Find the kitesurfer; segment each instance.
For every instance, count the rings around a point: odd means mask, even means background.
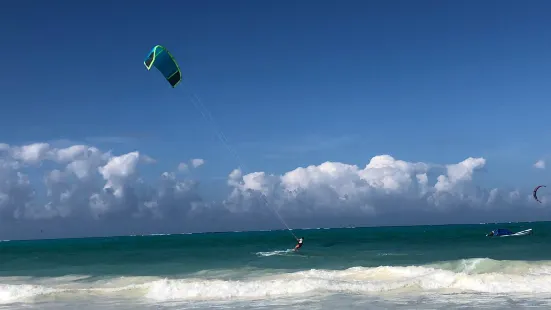
[[[298,249],[300,249],[302,247],[304,238],[302,237],[298,239],[297,242],[296,247],[295,245],[294,251],[298,251]]]

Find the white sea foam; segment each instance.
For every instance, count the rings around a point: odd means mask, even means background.
[[[551,294],[551,262],[540,263],[502,262],[485,259],[474,259],[442,264],[441,268],[425,266],[394,267],[384,266],[373,268],[356,267],[340,271],[330,270],[312,270],[251,279],[244,281],[233,281],[190,279],[162,279],[149,284],[146,297],[157,300],[202,300],[245,299],[260,299],[270,297],[303,296],[307,294],[329,294],[333,293],[356,294],[372,294],[396,291],[421,292],[451,291],[460,293],[521,294]],[[478,269],[495,269],[489,273]],[[506,267],[502,272],[498,271],[499,266]],[[452,267],[459,270],[450,270],[445,267]],[[488,266],[493,264],[494,268]]]
[[[344,270],[315,270],[254,276],[238,280],[203,278],[199,273],[192,278],[125,277],[97,280],[88,279],[84,276],[79,276],[26,281],[20,278],[0,278],[0,303],[24,302],[49,295],[61,294],[67,296],[87,294],[94,295],[108,295],[149,300],[153,302],[177,300],[186,301],[254,300],[287,297],[318,296],[332,294],[371,295],[401,293],[415,294],[452,292],[463,293],[512,294],[540,296],[551,296],[551,262],[499,261],[482,258],[439,263],[423,266],[383,266],[371,268],[363,267],[355,267]]]
[[[277,255],[283,255],[288,254],[293,252],[293,249],[288,249],[286,250],[280,250],[264,252],[257,252],[256,255],[265,257]]]

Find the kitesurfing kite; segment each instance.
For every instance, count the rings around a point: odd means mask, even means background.
[[[174,58],[166,48],[160,45],[155,45],[151,50],[143,62],[148,71],[152,68],[152,66],[156,67],[170,84],[173,88],[181,82],[182,76],[179,66]]]
[[[542,202],[538,199],[537,195],[537,191],[542,187],[547,187],[544,185],[540,185],[536,187],[533,191],[533,195],[534,199],[540,203]]]
[[[182,78],[181,71],[176,61],[169,51],[164,47],[160,45],[155,45],[150,51],[143,62],[148,71],[154,66],[165,78],[173,88],[181,82]],[[288,226],[275,209],[273,209],[274,213],[278,216],[280,220],[299,243],[302,247],[302,243],[303,237],[299,240],[292,231],[292,229]],[[220,138],[224,135],[217,131],[218,136],[226,147],[231,148],[223,138]],[[269,206],[265,196],[264,201],[267,206]],[[199,110],[197,106],[202,105],[199,100],[196,106]]]

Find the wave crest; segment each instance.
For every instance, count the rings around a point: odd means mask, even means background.
[[[31,299],[47,294],[93,294],[126,296],[133,299],[137,296],[154,301],[175,300],[195,300],[262,299],[278,297],[287,297],[341,293],[350,294],[376,294],[386,292],[444,292],[506,294],[551,294],[551,262],[499,261],[483,258],[437,263],[424,266],[383,266],[371,268],[363,267],[355,267],[343,270],[324,270],[314,269],[305,271],[248,277],[238,281],[196,277],[192,278],[169,279],[154,277],[136,277],[116,278],[91,282],[74,281],[55,278],[41,281],[39,285],[21,284],[8,284],[0,285],[0,304]]]

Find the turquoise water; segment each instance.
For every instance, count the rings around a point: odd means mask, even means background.
[[[549,307],[551,288],[551,223],[534,223],[330,229],[295,230],[294,234],[305,237],[304,247],[297,253],[290,250],[296,242],[288,231],[222,233],[24,241],[6,241],[0,243],[0,304],[9,309],[25,308],[48,309],[72,308],[105,309],[213,308],[230,306],[240,308],[347,308],[410,308],[436,307],[519,308],[527,305]],[[533,227],[534,235],[502,238],[487,238],[484,234],[498,227],[510,228],[513,232]]]

